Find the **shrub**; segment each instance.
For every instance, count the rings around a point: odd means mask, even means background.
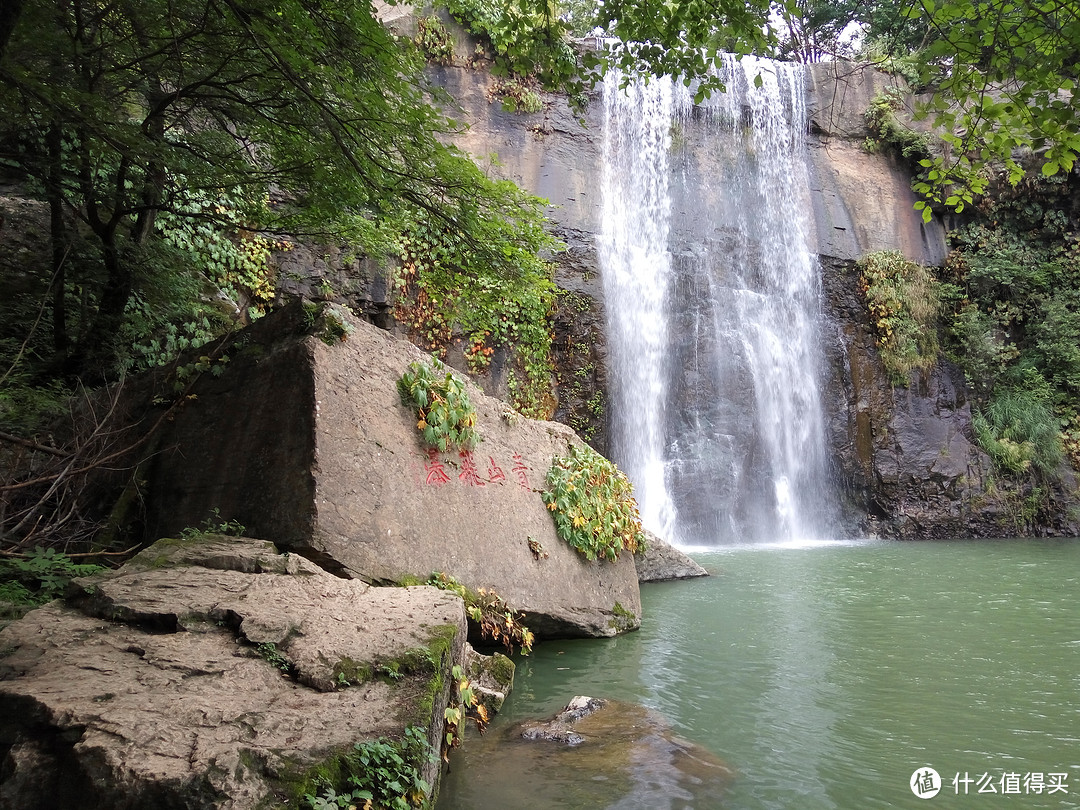
[[[504,109],[509,112],[537,113],[543,109],[543,102],[541,96],[524,81],[515,77],[510,79],[500,80],[496,79],[488,89],[487,96],[489,102],[498,98],[501,102]]]
[[[461,597],[465,603],[468,616],[479,628],[481,637],[489,641],[503,644],[511,653],[515,644],[521,653],[527,656],[531,651],[534,637],[532,632],[522,622],[523,615],[514,613],[495,591],[482,588],[474,591],[466,587],[451,575],[441,572],[434,572],[423,584],[429,585],[455,593]]]
[[[860,288],[865,297],[883,363],[893,385],[906,385],[911,371],[915,369],[929,370],[936,362],[939,350],[937,323],[940,306],[940,285],[930,269],[909,260],[896,250],[869,254],[858,264],[861,272]]]
[[[981,311],[974,304],[966,303],[955,316],[950,334],[957,348],[950,356],[962,369],[969,386],[981,401],[986,401],[1010,362],[1018,356],[1018,350],[1007,338],[1005,330],[989,315]]]
[[[453,39],[440,19],[436,16],[424,16],[417,20],[417,34],[414,42],[426,59],[441,64],[450,65],[454,60],[454,46]]]
[[[1018,476],[1032,470],[1045,475],[1053,473],[1062,460],[1063,454],[1057,419],[1044,400],[1031,392],[1006,389],[997,393],[986,407],[974,415],[972,423],[977,440],[999,469]]]
[[[475,431],[476,413],[469,399],[464,384],[448,371],[440,379],[429,366],[419,362],[412,362],[397,384],[402,403],[415,408],[418,418],[417,427],[427,445],[444,452],[453,448],[472,449],[479,440]]]
[[[571,446],[568,454],[554,458],[547,477],[547,488],[541,496],[554,517],[558,535],[590,560],[600,557],[614,561],[623,549],[636,553],[645,549],[645,541],[636,502],[632,496],[632,485],[625,475],[611,462],[589,447]]]
[[[99,565],[76,563],[69,557],[50,548],[38,548],[26,555],[0,558],[0,600],[22,605],[40,605],[60,597],[72,579],[91,575],[106,570]]]
[[[929,148],[929,135],[910,129],[897,119],[896,113],[903,105],[903,94],[898,88],[890,87],[877,94],[864,114],[864,119],[871,134],[865,145],[868,151],[876,152],[883,147],[890,149],[910,165],[918,164],[922,160],[930,157]]]

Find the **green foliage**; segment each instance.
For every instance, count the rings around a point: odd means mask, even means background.
[[[858,265],[861,273],[860,288],[865,298],[877,336],[877,343],[885,368],[893,385],[908,385],[910,373],[915,369],[929,370],[936,362],[939,349],[938,336],[938,318],[940,310],[940,285],[930,269],[906,259],[899,251],[869,253]]]
[[[448,370],[441,378],[426,364],[419,362],[412,362],[397,384],[402,403],[407,407],[415,408],[418,419],[417,426],[425,444],[444,452],[458,448],[466,450],[473,448],[479,439],[475,431],[476,414],[463,383]]]
[[[669,76],[689,84],[696,80],[698,100],[723,87],[721,80],[707,71],[722,50],[740,55],[770,53],[778,42],[769,24],[771,2],[764,0],[747,2],[700,0],[676,3],[658,3],[653,0],[608,0],[602,3],[572,2],[558,6],[546,0],[515,0],[502,4],[486,0],[448,0],[447,9],[489,47],[494,57],[496,74],[537,80],[544,89],[565,91],[580,105],[599,77],[610,67],[618,67],[630,82],[637,75]],[[568,41],[572,32],[581,35],[597,29],[614,40],[607,47],[575,54]]]
[[[577,72],[577,61],[567,37],[567,26],[554,14],[554,7],[546,1],[538,3],[519,0],[509,3],[498,3],[491,0],[447,0],[447,10],[473,34],[478,37],[490,47],[495,57],[495,70],[497,74],[521,77],[534,77],[549,88],[557,88],[574,82]]]
[[[454,40],[440,19],[436,15],[418,17],[417,24],[417,33],[414,42],[427,60],[446,65],[452,64],[454,59]]]
[[[75,563],[71,558],[50,548],[38,547],[26,555],[0,557],[0,600],[20,605],[40,605],[62,596],[67,586],[73,578],[90,576],[106,569],[98,565]]]
[[[541,96],[524,81],[517,77],[493,81],[486,94],[489,100],[499,99],[504,109],[510,112],[535,113],[543,110],[543,102]]]
[[[962,348],[948,352],[950,358],[960,366],[971,389],[982,402],[987,400],[1011,362],[1020,354],[1015,346],[1010,342],[1005,331],[995,319],[970,302],[965,302],[954,317],[950,332],[954,345]]]
[[[158,216],[156,226],[163,241],[188,255],[195,271],[234,301],[249,296],[258,312],[263,312],[274,296],[274,280],[267,264],[271,251],[287,249],[287,243],[273,240],[253,229],[271,216],[263,201],[246,199],[243,189],[220,189],[213,197],[190,191],[184,202]]]
[[[868,39],[859,55],[860,60],[869,62],[875,68],[880,71],[903,79],[909,87],[917,89],[920,85],[920,77],[918,58],[911,52],[905,49],[897,51],[895,41],[886,37],[876,37]]]
[[[479,697],[470,680],[466,677],[462,667],[454,664],[452,671],[455,686],[456,700],[444,710],[445,731],[443,738],[441,755],[444,761],[449,761],[449,750],[460,745],[464,738],[464,722],[467,717],[473,719],[480,733],[484,732],[489,721],[487,710],[479,701]]]
[[[295,670],[294,666],[278,649],[275,643],[271,642],[263,642],[256,645],[256,651],[258,655],[274,667],[283,673],[289,675],[293,674]]]
[[[528,654],[532,648],[534,637],[532,633],[522,621],[523,616],[511,610],[495,591],[481,588],[475,591],[466,587],[451,575],[441,572],[434,572],[423,584],[429,585],[455,593],[463,599],[469,619],[475,623],[483,639],[496,643],[502,643],[510,653],[516,645],[523,656]]]
[[[323,785],[317,795],[307,793],[304,798],[308,810],[331,810],[368,807],[384,810],[408,810],[423,806],[431,787],[421,776],[421,769],[432,757],[424,731],[421,727],[411,726],[406,728],[402,740],[396,741],[385,738],[356,744],[351,752],[346,756],[344,764],[348,774],[344,785]]]
[[[471,371],[484,371],[496,347],[512,348],[510,389],[514,407],[526,415],[544,419],[551,414],[551,334],[550,315],[554,299],[551,264],[540,257],[563,246],[547,234],[537,211],[523,209],[514,216],[503,216],[488,223],[493,244],[502,246],[498,253],[477,251],[459,232],[422,219],[405,226],[399,238],[401,269],[398,281],[399,296],[394,315],[413,332],[414,338],[433,351],[442,353],[459,334],[464,338],[467,363]]]
[[[213,507],[210,517],[204,519],[199,528],[187,527],[181,531],[181,536],[186,539],[191,540],[197,539],[211,535],[223,535],[241,537],[246,533],[246,527],[234,519],[221,519],[219,507]]]
[[[975,221],[951,234],[955,246],[946,269],[955,278],[961,294],[954,303],[949,354],[964,370],[981,410],[977,438],[999,467],[1010,474],[1049,475],[1058,462],[1061,445],[1075,461],[1080,458],[1080,251],[1070,234],[1078,226],[1070,204],[1073,182],[1064,178],[1027,178],[1015,187],[1001,187],[993,200],[981,204]],[[1047,428],[1046,413],[1052,417]]]
[[[973,416],[972,425],[978,440],[999,469],[1017,475],[1032,471],[1045,475],[1053,474],[1063,458],[1058,422],[1046,402],[1031,392],[1005,389],[996,393],[987,406]]]
[[[629,480],[614,464],[589,447],[571,445],[568,454],[554,458],[547,476],[547,487],[542,494],[543,500],[553,514],[558,535],[590,560],[600,558],[614,561],[623,549],[635,553],[645,551],[645,540],[636,503]]]
[[[354,330],[348,319],[342,310],[349,311],[347,306],[322,302],[305,302],[304,307],[305,319],[308,329],[327,345],[332,347],[347,340]]]
[[[827,57],[851,57],[851,39],[845,39],[845,30],[858,13],[870,5],[863,0],[790,0],[774,4],[775,16],[783,25],[777,57],[808,63],[818,62]]]
[[[71,392],[62,380],[50,380],[43,383],[36,377],[30,364],[17,362],[15,366],[6,366],[12,370],[0,385],[0,422],[7,431],[25,436],[30,436],[47,429],[52,421],[66,412]],[[0,364],[9,363],[8,347],[0,343]],[[15,362],[12,356],[9,361]],[[0,377],[4,376],[0,369]]]
[[[918,163],[929,156],[929,135],[915,131],[901,123],[895,113],[903,107],[903,93],[899,88],[889,87],[877,93],[863,116],[871,135],[866,144],[868,151],[875,152],[884,147],[891,150],[910,165]]]
[[[137,9],[109,4],[77,7],[30,0],[14,11],[16,24],[0,67],[0,100],[10,114],[0,126],[0,162],[58,208],[77,213],[98,255],[76,273],[71,229],[55,226],[51,238],[54,256],[65,256],[58,285],[71,291],[64,307],[49,305],[64,337],[56,346],[69,354],[78,372],[116,375],[116,357],[139,345],[128,367],[162,363],[173,350],[199,344],[218,329],[205,300],[219,290],[237,307],[250,298],[256,315],[270,298],[271,282],[265,260],[275,234],[301,234],[347,242],[373,256],[391,251],[404,221],[424,220],[455,231],[474,254],[492,265],[513,265],[517,252],[532,250],[512,224],[519,215],[540,223],[539,203],[512,185],[491,180],[461,151],[446,145],[445,136],[458,127],[435,106],[443,100],[425,81],[417,48],[401,46],[376,18],[369,3],[273,0],[253,11],[219,0],[151,0]],[[163,314],[154,297],[165,288],[178,292],[167,298],[184,303]]]
[[[929,200],[957,208],[987,188],[984,167],[989,160],[1003,164],[1013,185],[1022,180],[1025,172],[1016,158],[1019,151],[1036,152],[1043,176],[1070,172],[1080,150],[1080,132],[1076,125],[1076,110],[1080,105],[1080,86],[1076,83],[1077,44],[1080,40],[1080,4],[1073,0],[1059,0],[1047,3],[1016,3],[1006,0],[976,3],[969,0],[927,0],[909,7],[909,16],[923,20],[937,34],[920,54],[922,82],[935,89],[925,106],[925,113],[932,116],[948,148],[945,153],[927,161],[928,179],[919,189]]]

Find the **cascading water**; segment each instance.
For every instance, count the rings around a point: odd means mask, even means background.
[[[615,457],[634,483],[644,526],[668,536],[674,531],[674,510],[666,489],[664,440],[667,360],[667,327],[665,311],[671,266],[667,243],[671,203],[668,193],[668,172],[657,167],[666,167],[670,147],[673,87],[670,82],[636,83],[623,92],[618,89],[619,76],[612,71],[605,79],[605,128],[602,182],[602,226],[599,243],[608,316],[608,336],[613,348],[609,370],[618,422],[611,427]]]
[[[686,88],[656,78],[621,91],[616,73],[605,79],[603,222],[598,244],[607,307],[613,407],[612,442],[614,458],[633,480],[645,526],[683,546],[816,537],[831,531],[831,509],[819,388],[820,269],[808,243],[808,178],[805,141],[806,117],[801,66],[746,58],[725,60],[719,69],[727,91],[695,107]]]

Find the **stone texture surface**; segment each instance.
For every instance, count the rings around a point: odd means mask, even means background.
[[[508,657],[498,652],[488,655],[484,655],[476,651],[471,645],[467,645],[462,666],[465,676],[469,680],[479,705],[484,706],[489,717],[493,717],[501,708],[507,696],[512,691],[516,664]]]
[[[634,556],[639,582],[653,582],[709,576],[709,572],[687,555],[651,532],[647,532],[647,549],[645,554]]]
[[[663,715],[640,705],[577,695],[552,719],[524,722],[511,727],[490,760],[485,760],[491,770],[520,774],[522,795],[549,796],[552,790],[543,784],[543,774],[554,772],[564,775],[559,784],[566,785],[567,775],[575,777],[576,797],[583,806],[612,807],[670,807],[674,797],[695,807],[726,807],[725,794],[735,776],[733,769],[709,751],[676,735]]]
[[[435,588],[381,589],[332,576],[306,560],[261,541],[214,536],[188,541],[160,541],[117,572],[75,582],[66,602],[51,602],[0,633],[0,807],[25,810],[65,807],[102,808],[250,808],[273,805],[290,798],[304,772],[363,740],[400,733],[408,723],[428,727],[435,747],[441,732],[441,709],[449,701],[450,666],[462,657],[466,631],[464,605],[458,597]],[[368,678],[345,687],[332,676],[336,663],[348,660],[351,674],[366,667]],[[369,677],[381,666],[399,666],[403,676],[393,684]],[[257,644],[274,643],[280,666],[260,655]],[[437,767],[428,766],[427,778],[437,780]],[[287,661],[295,677],[280,671]]]
[[[1018,494],[1002,480],[990,491],[993,468],[990,459],[974,442],[971,424],[972,414],[962,373],[945,360],[929,372],[914,372],[908,387],[892,387],[882,366],[863,302],[859,299],[856,285],[857,271],[844,263],[826,262],[823,280],[830,319],[826,327],[825,354],[830,371],[824,393],[830,446],[834,466],[847,494],[848,523],[866,533],[909,539],[1010,536],[1022,531],[1074,537],[1080,529],[1071,513],[1076,501],[1076,486],[1070,474],[1049,486],[1053,508],[1038,526],[1027,525],[1016,517]]]
[[[330,570],[370,581],[389,583],[445,571],[472,588],[494,589],[513,609],[525,612],[527,625],[538,636],[605,636],[638,626],[640,600],[632,556],[624,555],[617,563],[589,562],[557,537],[553,521],[540,496],[552,458],[579,440],[566,425],[528,420],[469,385],[482,441],[472,454],[430,453],[421,446],[415,415],[402,405],[395,384],[410,363],[425,357],[415,347],[365,323],[354,321],[349,339],[329,347],[316,337],[302,337],[303,312],[295,307],[264,318],[239,339],[226,375],[202,380],[194,390],[197,397],[177,415],[148,474],[148,536],[167,536],[203,521],[211,509],[246,526],[249,532],[309,557]],[[537,560],[529,549],[530,536],[541,543],[549,556]],[[636,617],[627,625],[624,610]]]

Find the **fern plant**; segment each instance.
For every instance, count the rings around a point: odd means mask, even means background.
[[[929,370],[936,363],[939,347],[937,332],[940,303],[940,285],[930,269],[909,260],[897,251],[870,253],[859,262],[860,287],[875,330],[882,361],[892,383],[899,386],[906,386],[913,369]]]

